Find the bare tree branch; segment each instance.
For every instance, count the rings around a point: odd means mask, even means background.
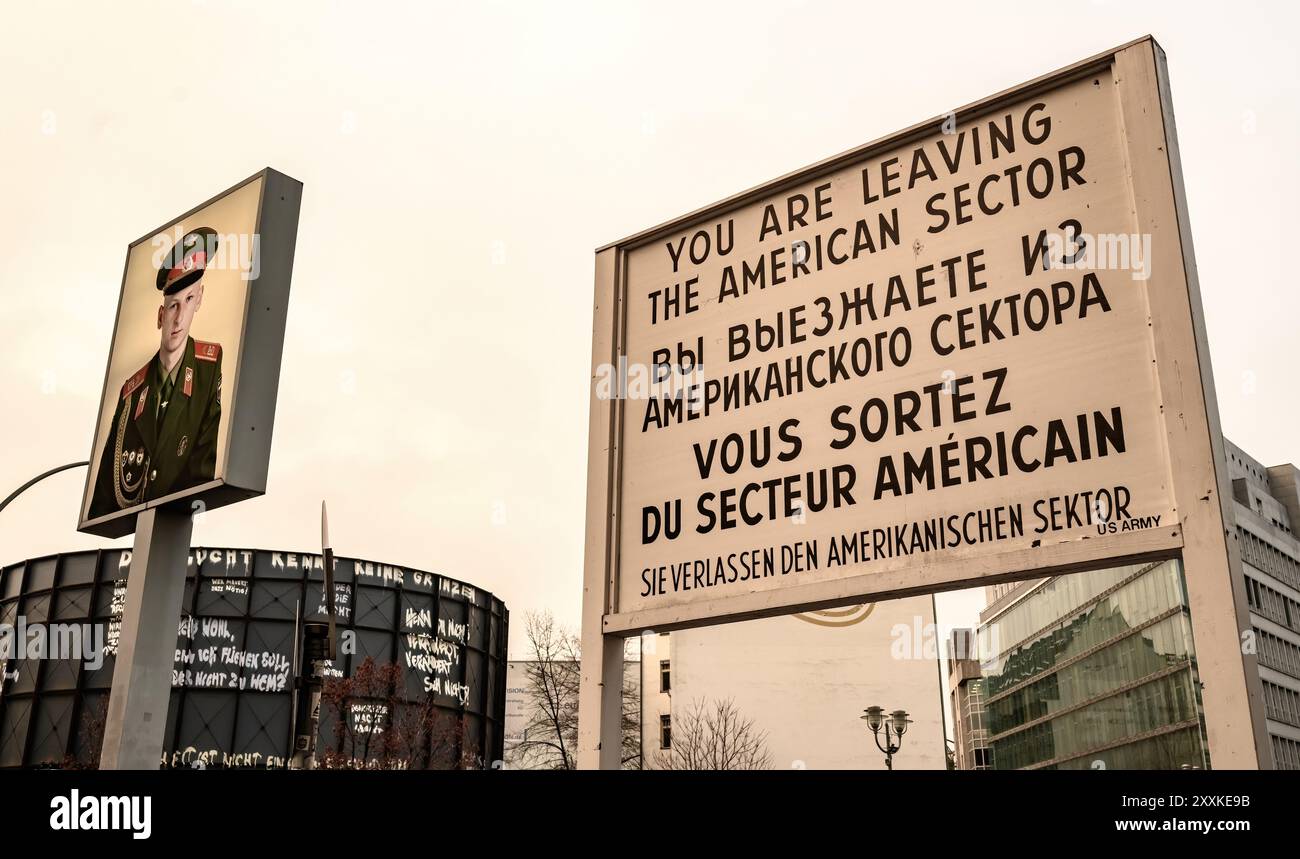
[[[522,739],[512,747],[510,765],[515,768],[536,769],[575,769],[578,731],[578,705],[581,671],[580,638],[559,626],[550,613],[530,613],[524,618],[530,658],[524,671],[530,702]],[[640,734],[640,685],[625,672],[623,689],[621,762],[624,768],[641,769]]]
[[[772,760],[766,744],[766,733],[757,729],[753,721],[741,715],[731,699],[707,702],[698,698],[682,712],[673,714],[671,743],[670,748],[661,750],[656,754],[656,768],[668,770],[763,770],[772,768]]]

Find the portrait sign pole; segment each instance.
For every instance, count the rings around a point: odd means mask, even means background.
[[[100,761],[100,769],[159,769],[170,698],[174,653],[185,585],[185,575],[193,518],[185,508],[151,508],[138,516]]]

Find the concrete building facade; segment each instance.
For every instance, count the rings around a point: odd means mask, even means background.
[[[953,761],[955,769],[982,770],[991,768],[985,700],[985,683],[978,658],[978,646],[974,631],[963,629],[953,630],[949,641],[947,667],[949,705],[954,724]]]
[[[1239,543],[1253,635],[1264,691],[1268,731],[1276,769],[1300,770],[1300,543],[1295,532],[1300,526],[1300,471],[1292,464],[1266,467],[1235,445],[1224,440],[1236,511],[1236,531]]]

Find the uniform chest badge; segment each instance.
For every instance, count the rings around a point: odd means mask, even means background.
[[[143,412],[145,405],[148,392],[148,386],[145,386],[140,392],[133,418],[139,419]]]
[[[177,456],[183,456],[187,447],[188,441],[188,436],[182,436],[177,449]]]
[[[194,372],[192,367],[185,367],[185,377],[183,387],[183,392],[186,397],[192,396],[193,374]]]

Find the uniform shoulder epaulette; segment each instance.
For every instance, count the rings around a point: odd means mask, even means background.
[[[128,397],[138,389],[143,382],[147,374],[149,368],[149,364],[147,364],[129,378],[123,386],[120,396],[124,399]]]
[[[204,361],[215,362],[220,359],[221,351],[221,344],[195,340],[195,358]]]

